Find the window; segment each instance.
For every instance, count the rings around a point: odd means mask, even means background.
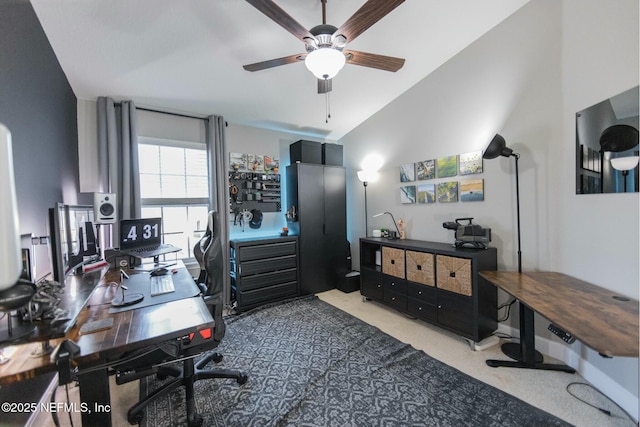
[[[204,144],[197,142],[180,141],[146,137],[139,137],[139,164],[142,217],[162,217],[163,242],[172,244],[182,249],[177,258],[193,258],[192,248],[205,231],[209,200],[207,161],[207,156]],[[167,259],[172,259],[173,255],[167,255]]]

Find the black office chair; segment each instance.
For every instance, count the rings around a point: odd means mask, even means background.
[[[223,270],[222,243],[218,233],[219,221],[217,212],[211,211],[208,218],[207,230],[201,240],[195,245],[194,254],[201,267],[201,273],[196,281],[201,290],[205,301],[215,321],[215,327],[212,332],[212,339],[206,339],[195,333],[193,340],[187,343],[183,340],[167,342],[152,351],[145,349],[138,351],[137,355],[145,355],[124,368],[119,368],[116,374],[116,383],[121,384],[155,374],[161,379],[171,376],[175,378],[151,393],[128,410],[128,421],[132,424],[140,424],[144,415],[143,410],[152,400],[164,395],[180,386],[185,386],[188,426],[200,426],[204,420],[195,412],[194,383],[199,380],[214,378],[234,378],[238,384],[245,384],[248,378],[246,374],[240,371],[225,369],[204,369],[209,362],[219,363],[223,357],[218,353],[211,353],[203,357],[198,363],[194,363],[194,356],[217,347],[226,332],[223,316]],[[168,360],[187,357],[183,362],[182,369],[172,366],[156,366]],[[136,354],[128,354],[123,356],[129,358]]]

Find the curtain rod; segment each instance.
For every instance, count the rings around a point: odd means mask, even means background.
[[[151,109],[149,108],[140,107],[136,106],[136,110],[139,110],[151,112],[166,114],[181,117],[190,118],[203,120],[207,120],[207,117],[200,117],[186,114],[169,112]]]
[[[139,110],[151,112],[164,114],[176,116],[181,117],[197,119],[202,120],[208,120],[208,116],[202,117],[200,117],[192,115],[162,111],[149,108],[135,106],[136,110]],[[115,105],[120,105],[123,103],[120,101],[118,102],[114,102]],[[225,121],[225,127],[228,127],[228,123],[229,122]]]

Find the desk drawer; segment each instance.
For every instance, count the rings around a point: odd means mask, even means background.
[[[296,242],[291,241],[289,242],[282,242],[276,243],[260,244],[249,246],[242,246],[239,251],[239,261],[242,262],[267,258],[270,258],[296,254]]]
[[[297,267],[297,260],[296,255],[291,255],[287,256],[283,256],[259,260],[242,262],[238,267],[238,274],[242,277],[262,273],[295,268]]]
[[[258,274],[245,277],[241,280],[239,288],[242,291],[246,291],[263,288],[282,283],[293,282],[297,280],[297,269],[292,269],[278,271]]]

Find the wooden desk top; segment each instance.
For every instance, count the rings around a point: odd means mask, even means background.
[[[524,272],[484,271],[479,274],[497,287],[502,289],[535,311],[573,335],[582,342],[605,356],[639,357],[639,301],[618,295],[613,292],[567,275],[553,272]]]
[[[104,281],[96,287],[86,306],[80,313],[76,324],[65,337],[80,345],[81,353],[73,359],[77,366],[86,367],[99,364],[118,357],[124,352],[139,348],[152,343],[177,338],[194,331],[214,326],[214,322],[203,299],[198,296],[113,314],[109,313],[110,303],[118,289],[107,281],[111,276],[107,275]],[[50,355],[32,358],[31,353],[41,345],[32,343],[17,346],[10,361],[0,366],[0,384],[8,384],[56,370],[55,364],[51,362]],[[80,327],[87,322],[107,318],[114,318],[113,326],[109,329],[80,336]],[[54,349],[63,339],[50,341]]]

